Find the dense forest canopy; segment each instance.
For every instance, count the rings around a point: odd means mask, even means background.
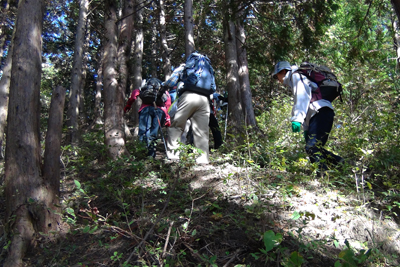
[[[278,266],[398,266],[400,247],[398,240],[400,203],[399,82],[400,35],[399,20],[400,1],[344,0],[307,1],[199,0],[105,0],[36,0],[30,1],[0,0],[0,109],[1,205],[1,244],[3,248],[0,261],[5,266],[96,266],[82,250],[59,252],[49,260],[51,244],[79,246],[85,235],[102,244],[119,236],[127,239],[102,260],[108,266],[267,266],[274,264]],[[212,150],[210,168],[197,169],[192,158],[196,151],[190,146],[182,146],[185,160],[176,165],[165,162],[162,144],[160,157],[153,161],[146,158],[143,145],[137,139],[139,100],[128,114],[124,114],[124,106],[132,91],[140,86],[143,79],[155,77],[165,81],[180,64],[184,63],[190,50],[206,54],[214,67],[218,93],[229,97],[228,110],[220,111],[217,116],[225,143],[219,150]],[[342,98],[334,101],[335,119],[327,147],[344,158],[347,164],[345,169],[319,181],[314,190],[315,166],[307,160],[302,137],[290,130],[290,115],[293,102],[293,93],[270,77],[275,63],[283,60],[297,66],[306,61],[329,66],[343,86]],[[304,194],[329,195],[336,193],[350,201],[345,204],[368,217],[368,226],[377,222],[377,230],[364,240],[355,234],[337,236],[305,232],[318,215],[287,203]],[[187,181],[198,177],[208,179],[208,175],[222,179],[224,186],[219,193],[210,185],[197,190]],[[239,242],[224,248],[214,245],[227,236],[227,232],[238,233]],[[334,225],[346,217],[345,211],[324,224]],[[282,222],[274,221],[270,207],[275,206]],[[44,256],[35,263],[32,258],[40,253]],[[86,255],[80,258],[71,256],[77,251]],[[68,235],[72,243],[58,241]],[[200,207],[193,207],[196,200],[203,201]],[[237,243],[246,242],[247,249]],[[297,231],[290,224],[295,221]]]

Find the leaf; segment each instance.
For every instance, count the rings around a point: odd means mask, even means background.
[[[291,219],[294,220],[298,220],[301,216],[301,214],[299,212],[295,211],[292,215]]]
[[[74,182],[78,189],[82,188],[81,187],[81,185],[79,181],[75,180],[74,181]]]
[[[292,252],[289,259],[289,264],[290,262],[291,266],[301,266],[304,261],[303,257],[296,251]]]
[[[366,182],[367,185],[370,190],[372,190],[372,185],[368,182]]]
[[[98,228],[97,224],[96,226],[89,231],[90,234],[93,234]]]
[[[90,226],[88,225],[83,229],[83,233],[88,233],[90,229]]]
[[[264,239],[265,252],[267,252],[273,249],[274,247],[279,245],[282,240],[282,235],[278,233],[278,234],[274,235],[276,234],[271,230],[270,230],[266,232],[265,231],[263,241]]]
[[[336,240],[333,241],[333,242],[336,248],[339,248],[339,244],[340,245],[338,241]]]

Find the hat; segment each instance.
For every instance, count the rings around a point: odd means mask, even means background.
[[[287,70],[291,70],[291,67],[289,62],[285,61],[281,61],[277,63],[274,68],[274,73],[273,71],[272,77],[275,79],[277,79],[277,74],[281,71],[285,69]]]

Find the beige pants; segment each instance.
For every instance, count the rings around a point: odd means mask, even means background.
[[[200,149],[204,152],[196,160],[197,163],[209,163],[209,117],[210,113],[208,97],[187,91],[180,96],[176,112],[172,121],[172,125],[168,128],[167,155],[169,159],[179,159],[179,152],[173,151],[179,147],[179,141],[186,125],[187,120],[190,119],[192,124],[194,146]]]

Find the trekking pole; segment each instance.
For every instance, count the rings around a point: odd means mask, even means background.
[[[156,115],[158,121],[159,127],[161,134],[162,139],[163,141],[166,153],[167,159],[169,159],[168,156],[167,152],[167,148],[164,137],[162,130],[162,126],[161,125],[160,120],[157,114]],[[159,109],[158,108],[155,102],[153,102],[155,110]]]
[[[225,127],[224,140],[226,140],[227,125],[228,113],[228,104],[227,107],[226,112],[225,123]]]

